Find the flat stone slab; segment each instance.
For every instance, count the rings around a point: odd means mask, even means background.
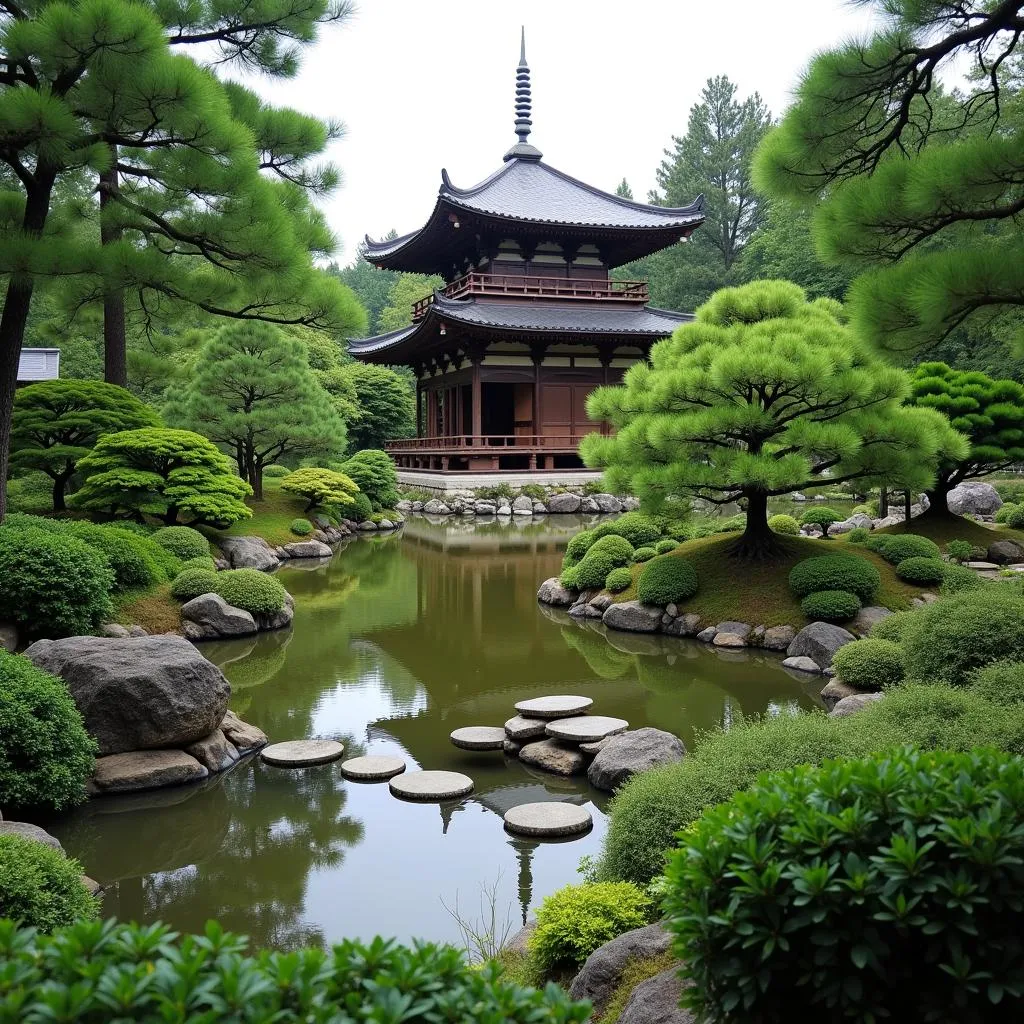
[[[95,789],[104,792],[129,792],[183,784],[200,780],[210,775],[208,769],[192,756],[179,749],[145,750],[118,753],[97,758],[91,782]]]
[[[541,738],[545,736],[546,721],[542,719],[531,718],[518,715],[505,722],[504,729],[506,735],[509,739],[519,743]]]
[[[506,830],[514,834],[538,837],[561,837],[585,833],[592,828],[592,816],[586,809],[575,805],[561,802],[548,801],[523,804],[509,809],[504,816],[504,823]]]
[[[478,726],[458,728],[450,734],[450,740],[454,746],[464,750],[481,751],[498,750],[502,749],[506,736],[505,729],[500,727]]]
[[[58,839],[50,834],[40,827],[30,823],[14,821],[6,821],[0,820],[0,835],[13,835],[26,839],[32,840],[62,851],[62,846]]]
[[[260,756],[265,763],[275,766],[290,768],[299,768],[320,765],[334,761],[341,757],[344,751],[344,744],[333,740],[295,740],[271,744],[263,749]]]
[[[821,670],[815,661],[809,657],[805,656],[786,657],[782,663],[783,667],[787,668],[815,674],[820,674]]]
[[[520,716],[545,719],[560,719],[584,714],[593,704],[593,699],[585,697],[572,695],[554,695],[517,702],[514,707]]]
[[[426,771],[406,772],[392,779],[389,784],[390,791],[395,795],[406,799],[432,801],[458,798],[470,794],[474,787],[473,780],[464,774],[450,771],[430,770]]]
[[[406,765],[403,759],[395,756],[377,755],[368,755],[345,760],[340,766],[341,773],[350,779],[364,781],[381,781],[389,779],[405,771]]]
[[[594,743],[604,738],[626,730],[629,723],[624,719],[602,716],[584,716],[553,721],[548,724],[546,730],[548,735],[564,741],[578,743]]]

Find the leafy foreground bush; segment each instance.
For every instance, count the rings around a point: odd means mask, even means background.
[[[94,767],[95,743],[85,730],[83,719],[63,681],[37,668],[25,657],[0,651],[0,806],[6,808],[29,808],[60,810],[81,802],[85,797],[85,783]]]
[[[640,888],[628,882],[599,882],[566,886],[545,898],[537,912],[537,927],[529,941],[529,951],[540,969],[547,972],[580,966],[594,950],[620,934],[648,924],[653,908],[650,898]]]
[[[685,601],[697,592],[699,583],[696,571],[691,563],[682,557],[670,556],[659,556],[646,564],[640,575],[637,589],[638,597],[642,602],[663,605]]]
[[[1003,520],[1007,526],[1016,529],[1024,528],[1024,504],[1019,504],[1012,507]]]
[[[171,584],[170,589],[171,595],[179,601],[186,602],[200,595],[217,592],[219,573],[211,569],[197,568],[185,570],[176,577]]]
[[[941,559],[915,556],[902,560],[896,567],[896,574],[900,579],[912,584],[923,586],[929,586],[941,582],[944,578],[947,565]]]
[[[973,693],[997,704],[1024,704],[1024,663],[1016,661],[1006,660],[993,663],[974,673],[971,678],[971,689]]]
[[[1024,936],[1019,923],[1024,891],[1024,760],[986,749],[960,754],[906,750],[855,761],[838,761],[769,775],[704,816],[670,859],[666,905],[677,951],[694,986],[684,990],[684,1002],[704,1019],[763,1024],[799,1019],[987,1022],[1018,1019],[1024,1007]]]
[[[208,540],[200,532],[189,527],[181,526],[173,526],[159,529],[152,535],[154,540],[164,548],[183,560],[204,556],[209,556],[210,548]]]
[[[15,1007],[13,1019],[51,1021],[53,1005],[70,1008],[62,1018],[84,1021],[232,1021],[241,1024],[300,1024],[333,1021],[399,1022],[478,1021],[482,1024],[565,1024],[586,1020],[590,1004],[572,1003],[564,992],[551,985],[543,992],[504,981],[497,967],[470,968],[458,949],[427,944],[411,948],[377,938],[367,944],[348,940],[326,952],[316,949],[248,956],[246,939],[223,932],[214,922],[207,925],[205,935],[179,938],[164,925],[123,925],[109,921],[79,924],[46,936],[0,921],[0,976],[5,976],[5,1005]]]
[[[849,685],[865,690],[875,691],[901,683],[905,675],[902,649],[898,643],[872,636],[844,645],[835,652],[833,663],[838,678]]]
[[[861,608],[861,602],[856,594],[843,590],[825,590],[812,593],[801,599],[801,609],[808,619],[830,622],[842,622],[853,618]]]
[[[582,559],[591,545],[597,539],[593,530],[583,530],[572,537],[568,542],[563,562],[563,568],[568,568],[577,565]]]
[[[946,596],[968,590],[974,590],[983,586],[986,582],[974,571],[965,566],[954,564],[946,564],[944,571],[940,588],[940,595]]]
[[[796,596],[802,598],[819,591],[847,591],[856,595],[863,602],[869,602],[879,587],[881,580],[877,569],[866,559],[854,554],[838,553],[837,554],[811,557],[796,564],[790,572],[789,584]]]
[[[893,565],[897,565],[905,559],[914,557],[929,558],[941,558],[941,552],[938,546],[928,538],[913,534],[892,534],[874,533],[865,544],[869,550],[875,551]]]
[[[78,862],[68,858],[60,851],[40,842],[15,835],[0,835],[0,909],[10,921],[0,921],[0,966],[5,958],[3,932],[10,929],[12,920],[45,932],[98,916],[99,903],[82,884],[82,868]]]
[[[610,571],[605,581],[605,589],[614,593],[620,592],[628,588],[632,583],[632,572],[627,567],[619,567]]]
[[[373,513],[373,507],[367,495],[361,492],[352,495],[352,503],[344,507],[344,516],[358,522],[363,522],[369,520]]]
[[[774,533],[785,535],[799,535],[800,524],[794,517],[787,514],[776,514],[769,517],[767,521],[768,526]]]
[[[863,527],[856,527],[847,532],[846,537],[848,542],[854,544],[864,544],[870,536],[871,531],[867,528]]]
[[[919,621],[919,617],[913,611],[902,611],[893,613],[877,622],[872,626],[869,634],[871,638],[887,640],[897,643],[902,643]]]
[[[286,594],[284,586],[274,577],[255,569],[235,569],[215,573],[216,592],[227,602],[233,606],[255,614],[271,614],[281,610],[284,606]]]
[[[188,559],[180,564],[180,571],[178,575],[186,570],[201,569],[206,569],[212,571],[216,571],[216,564],[213,558],[209,556],[202,556],[196,558]]]
[[[950,541],[945,545],[947,554],[953,562],[961,563],[970,560],[973,552],[973,546],[969,541],[955,539]]]

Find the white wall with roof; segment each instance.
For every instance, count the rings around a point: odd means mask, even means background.
[[[60,349],[54,348],[23,348],[20,354],[17,378],[19,383],[24,383],[55,379],[59,377]]]

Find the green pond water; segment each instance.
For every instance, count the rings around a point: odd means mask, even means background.
[[[462,770],[474,778],[477,790],[466,799],[439,804],[414,804],[393,799],[386,785],[345,782],[337,764],[294,772],[266,766],[254,757],[200,786],[98,800],[47,826],[105,889],[104,912],[124,919],[165,921],[182,930],[199,930],[210,917],[272,948],[382,934],[407,939],[458,940],[457,926],[442,902],[477,916],[482,886],[497,886],[499,917],[518,923],[545,895],[576,879],[580,857],[597,852],[606,826],[606,797],[581,780],[547,776],[499,753],[468,754],[449,745],[449,732],[463,725],[504,723],[518,700],[550,693],[584,694],[594,699],[594,711],[673,731],[691,745],[695,731],[728,725],[741,713],[789,714],[815,704],[818,685],[792,678],[773,655],[722,651],[688,640],[613,633],[536,604],[538,582],[557,572],[566,541],[583,523],[575,517],[561,516],[530,524],[410,521],[398,535],[353,541],[327,562],[284,568],[279,576],[297,600],[293,629],[258,638],[202,645],[204,654],[223,668],[233,686],[233,710],[277,740],[320,736],[341,739],[348,755],[399,753],[411,768]],[[503,831],[502,814],[514,804],[558,799],[588,806],[594,816],[594,831],[571,842],[546,843],[513,838]]]

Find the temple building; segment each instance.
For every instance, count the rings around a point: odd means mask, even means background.
[[[413,304],[411,325],[379,336],[349,341],[350,353],[366,362],[410,366],[417,380],[417,437],[386,444],[404,479],[440,473],[451,477],[486,474],[527,474],[554,479],[582,466],[576,448],[583,435],[605,427],[587,418],[585,399],[597,385],[619,382],[625,370],[692,315],[649,307],[647,282],[612,278],[613,269],[683,241],[704,221],[703,196],[684,208],[650,206],[598,190],[548,165],[531,141],[530,77],[524,42],[516,75],[515,131],[518,138],[498,170],[471,189],[455,187],[444,170],[434,209],[421,229],[383,243],[366,239],[365,258],[380,269],[442,276],[445,286]]]

